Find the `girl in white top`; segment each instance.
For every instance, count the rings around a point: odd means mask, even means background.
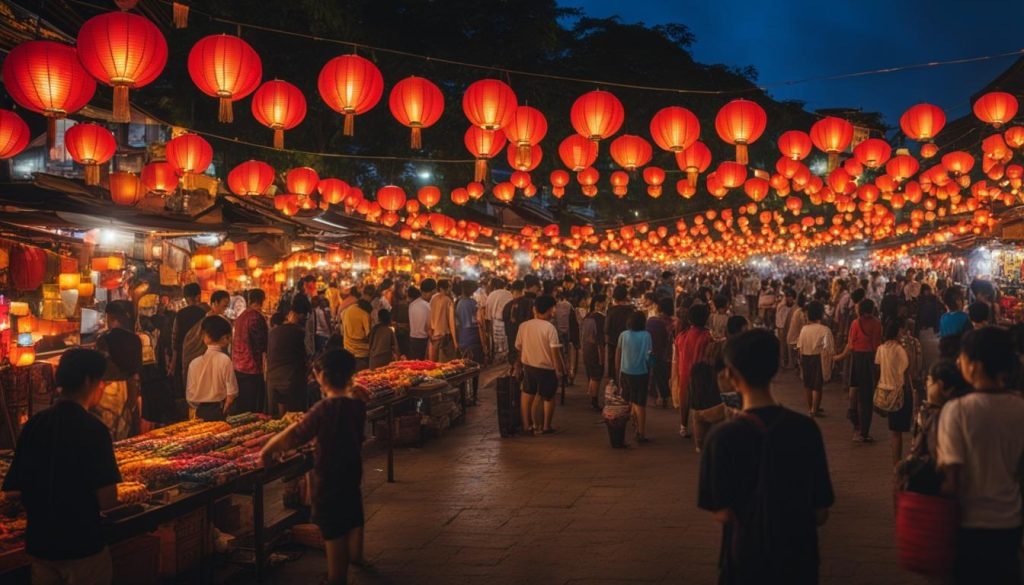
[[[905,393],[902,408],[887,415],[891,437],[890,441],[893,466],[902,459],[902,440],[904,432],[909,432],[912,415],[912,399],[906,391],[910,387],[909,372],[909,358],[899,339],[901,325],[897,319],[887,323],[883,331],[883,343],[876,349],[875,364],[879,366],[879,375],[877,387],[888,390],[895,390]]]

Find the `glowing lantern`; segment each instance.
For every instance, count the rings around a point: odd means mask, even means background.
[[[472,125],[467,131],[464,138],[464,142],[468,150],[476,159],[474,174],[474,181],[481,181],[485,179],[487,174],[487,160],[494,157],[504,146],[506,141],[505,134],[491,130],[485,130]]]
[[[188,59],[188,71],[194,83],[203,93],[219,99],[218,121],[225,123],[233,122],[232,102],[239,100],[253,92],[259,85],[262,74],[262,64],[259,56],[250,45],[238,37],[222,34],[208,36],[198,41],[190,51]]]
[[[982,121],[998,128],[1013,119],[1017,112],[1018,106],[1017,99],[1011,94],[1004,92],[989,92],[979,98],[973,105],[973,110],[976,117]]]
[[[463,188],[457,188],[452,190],[450,197],[453,203],[460,206],[465,204],[469,202],[470,197],[467,189]]]
[[[397,211],[405,205],[407,197],[404,191],[400,187],[393,185],[388,185],[378,190],[376,199],[381,208],[388,211]]]
[[[22,107],[46,116],[48,125],[48,146],[53,148],[55,135],[55,120],[63,118],[78,111],[90,101],[95,93],[96,83],[81,65],[75,48],[52,41],[28,41],[17,45],[5,56],[2,72],[3,82],[9,95]]]
[[[501,182],[493,187],[492,192],[495,198],[500,201],[507,203],[513,201],[515,194],[515,186],[509,182]]]
[[[347,194],[345,198],[345,205],[350,208],[355,208],[362,202],[366,200],[361,189],[355,186],[349,186]]]
[[[394,212],[387,212],[382,215],[380,222],[387,227],[394,227],[398,222],[400,218],[398,214]]]
[[[528,173],[521,171],[516,171],[511,174],[510,181],[515,186],[520,189],[524,189],[532,183],[531,177]]]
[[[169,164],[175,169],[176,173],[184,177],[184,187],[187,191],[192,188],[192,175],[204,173],[212,161],[212,148],[206,140],[195,134],[186,133],[172,139],[166,143],[166,154]]]
[[[552,185],[552,194],[556,197],[563,197],[565,186],[567,186],[570,180],[568,172],[559,169],[551,172],[550,177],[550,181]]]
[[[499,80],[491,79],[484,79],[472,83],[467,89],[463,96],[463,110],[467,118],[473,126],[486,131],[498,131],[512,123],[518,106],[516,94],[508,85]],[[504,135],[501,142],[504,143]]]
[[[599,173],[594,167],[588,167],[577,173],[577,180],[579,184],[585,187],[596,185],[599,179]]]
[[[886,165],[886,172],[895,180],[901,182],[913,176],[919,170],[919,164],[913,156],[903,154],[893,157]]]
[[[98,80],[113,87],[113,121],[127,123],[130,119],[128,92],[130,88],[137,88],[147,85],[159,76],[167,62],[168,52],[166,41],[157,27],[149,19],[125,12],[111,12],[90,18],[80,28],[76,43],[78,57],[85,70]]]
[[[594,142],[587,139],[579,135],[571,135],[562,141],[559,147],[559,155],[566,167],[575,172],[578,172],[592,165],[596,160],[598,153],[598,145]]]
[[[747,177],[747,170],[745,165],[730,161],[722,161],[716,170],[715,173],[722,186],[728,189],[736,188],[743,184]]]
[[[818,149],[828,154],[828,171],[834,170],[838,164],[838,154],[842,151],[847,149],[852,141],[854,128],[850,122],[836,117],[826,117],[816,122],[812,127],[810,133],[811,140]]]
[[[620,166],[627,170],[632,171],[647,164],[652,157],[653,152],[650,144],[641,137],[633,135],[622,135],[611,142],[610,153],[614,161]]]
[[[420,203],[428,209],[439,203],[441,198],[441,192],[439,188],[435,186],[424,186],[417,191],[417,198]]]
[[[118,171],[110,173],[109,180],[109,187],[111,199],[115,204],[125,206],[134,206],[141,200],[145,193],[145,189],[141,182],[135,174],[128,172]]]
[[[1011,148],[1016,149],[1024,146],[1024,126],[1014,126],[1007,129],[1003,134],[1006,144]]]
[[[765,111],[757,103],[747,100],[737,99],[728,103],[720,109],[715,118],[715,127],[720,138],[727,143],[736,145],[736,162],[743,165],[748,163],[747,145],[756,141],[765,130],[767,119]]]
[[[964,151],[956,151],[945,154],[941,160],[944,168],[955,175],[961,175],[969,173],[975,162],[973,156]]]
[[[29,142],[30,138],[30,131],[27,125],[19,115],[9,110],[0,109],[0,159],[7,159],[15,156],[25,149]]]
[[[697,141],[682,151],[676,154],[676,161],[679,168],[687,174],[688,181],[691,187],[696,187],[698,174],[703,172],[708,168],[711,163],[711,153],[707,146],[701,142]]]
[[[531,198],[536,195],[537,191],[537,186],[531,183],[527,185],[523,188],[523,195],[528,198]]]
[[[140,178],[143,184],[149,192],[153,192],[162,195],[172,192],[177,189],[178,181],[178,177],[174,168],[168,162],[153,162],[145,165],[142,170]]]
[[[596,142],[614,135],[621,127],[624,121],[624,109],[617,97],[607,91],[595,90],[580,96],[574,103],[571,109],[570,115],[572,126],[580,136]]]
[[[612,173],[610,180],[613,188],[612,190],[614,195],[621,197],[625,196],[628,191],[629,176],[624,171],[616,171]]]
[[[518,152],[518,157],[525,158],[530,156],[532,148],[539,144],[546,134],[548,127],[545,116],[538,110],[529,106],[519,106],[514,111],[511,123],[503,128],[510,145],[510,161],[513,157],[511,148],[515,147]],[[519,168],[518,164],[512,166]]]
[[[783,133],[778,140],[778,147],[782,155],[788,159],[795,161],[802,160],[808,156],[812,147],[812,143],[810,137],[807,133],[797,130],[791,130]]]
[[[227,178],[228,187],[235,195],[244,196],[256,196],[265,194],[267,190],[273,183],[275,176],[275,170],[268,164],[262,161],[250,160],[238,165],[229,172]]]
[[[543,157],[542,149],[538,146],[528,147],[525,151],[521,149],[514,144],[509,144],[507,150],[507,156],[509,164],[512,168],[521,171],[529,172],[537,168]]]
[[[60,291],[78,290],[78,288],[81,283],[81,274],[77,272],[70,272],[66,273],[60,273],[58,277],[58,283]]]
[[[370,110],[379,102],[383,93],[383,78],[379,69],[370,61],[357,55],[343,55],[332,59],[322,69],[318,78],[318,90],[325,103],[334,110],[344,116],[343,135],[348,136],[354,135],[354,117]]]
[[[346,200],[350,187],[345,181],[335,178],[326,178],[319,181],[317,185],[317,189],[320,194],[323,201],[329,204],[334,205],[339,204]]]
[[[430,215],[429,222],[432,231],[439,236],[444,236],[448,231],[449,224],[447,220],[449,219],[445,215],[438,213],[434,213]]]
[[[889,160],[891,153],[891,147],[886,141],[876,138],[868,138],[860,143],[853,149],[853,153],[856,160],[865,166],[872,169],[878,168],[884,164]]]
[[[482,183],[475,181],[467,184],[466,189],[471,199],[478,200],[482,198],[485,193],[485,189]]]
[[[671,106],[659,110],[652,119],[650,125],[651,136],[656,144],[665,151],[680,152],[698,140],[700,133],[700,124],[698,118],[688,109],[677,106]]]
[[[304,120],[307,112],[307,105],[303,93],[294,85],[285,81],[273,80],[265,83],[254,93],[251,106],[253,115],[259,123],[273,130],[273,146],[277,149],[284,149],[284,131],[293,129]]]
[[[712,172],[707,175],[706,182],[706,187],[709,193],[713,196],[720,199],[727,195],[728,189],[722,183],[721,179],[717,176],[717,172]]]
[[[911,107],[900,117],[900,127],[907,137],[918,142],[927,142],[933,139],[945,125],[946,118],[942,109],[931,104],[921,103]]]
[[[807,168],[801,162],[785,157],[781,157],[776,164],[776,170],[778,174],[788,179],[792,178],[803,169]]]
[[[921,157],[926,159],[934,157],[937,153],[939,149],[938,146],[932,143],[926,143],[921,146],[920,153]]]
[[[439,88],[432,82],[424,78],[412,76],[397,83],[392,90],[389,99],[389,107],[394,117],[402,124],[410,128],[410,147],[414,149],[422,149],[422,129],[432,126],[440,119],[444,109],[444,98]]]
[[[288,192],[298,194],[302,196],[309,196],[315,191],[320,179],[318,173],[313,169],[309,167],[298,167],[289,170],[286,175],[286,187]]]
[[[84,166],[84,180],[87,185],[98,185],[100,177],[100,165],[110,160],[116,152],[117,148],[116,142],[111,132],[104,127],[91,123],[81,123],[73,126],[65,132],[65,146],[72,159],[77,163]]]
[[[659,167],[651,166],[644,169],[643,176],[644,181],[650,186],[660,186],[664,183],[666,175],[664,170]]]
[[[795,196],[787,197],[785,204],[787,209],[794,215],[799,215],[801,211],[803,203],[801,198]]]
[[[748,179],[744,182],[744,192],[755,202],[760,202],[767,196],[770,186],[768,180],[756,176]]]

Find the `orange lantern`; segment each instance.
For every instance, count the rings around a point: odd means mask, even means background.
[[[254,91],[259,85],[262,74],[262,65],[260,57],[250,45],[238,37],[222,34],[208,36],[198,41],[190,51],[188,59],[188,71],[195,84],[203,93],[219,99],[219,107],[218,120],[223,123],[233,122],[232,102],[242,99]]]
[[[587,139],[579,135],[571,135],[562,141],[559,147],[559,155],[566,167],[575,172],[578,172],[592,165],[596,160],[598,153],[598,145],[594,142]]]
[[[895,180],[901,182],[913,176],[919,170],[919,164],[913,156],[903,154],[893,157],[886,165],[886,172]]]
[[[697,176],[708,168],[711,162],[711,153],[707,146],[698,140],[680,152],[676,153],[676,161],[680,170],[686,172],[689,184],[693,187],[696,187]]]
[[[649,166],[644,169],[643,176],[644,181],[650,186],[660,186],[664,183],[666,175],[664,170],[659,167],[653,166]]]
[[[926,143],[921,146],[920,153],[921,157],[926,159],[934,157],[937,153],[939,149],[938,146],[932,143]]]
[[[457,188],[452,190],[450,197],[453,203],[457,205],[464,205],[469,202],[470,197],[467,189],[463,188]]]
[[[494,157],[505,145],[506,139],[504,134],[496,131],[482,129],[477,126],[471,126],[467,131],[464,137],[464,142],[468,150],[476,159],[474,174],[474,181],[483,181],[487,174],[487,160]]]
[[[117,151],[117,144],[111,132],[104,127],[91,123],[80,123],[73,126],[65,132],[65,146],[72,159],[77,163],[84,166],[84,180],[87,185],[98,185],[100,177],[100,165],[109,161]]]
[[[519,106],[514,111],[511,123],[503,128],[510,145],[509,157],[512,161],[512,147],[516,149],[519,158],[530,157],[532,149],[538,145],[547,133],[548,125],[545,117],[540,111],[529,106]],[[531,169],[521,168],[517,165],[512,165],[520,170],[533,170]],[[538,164],[540,157],[536,157]]]
[[[716,170],[715,173],[722,186],[728,189],[736,188],[743,184],[747,177],[747,169],[745,165],[730,161],[722,161]]]
[[[15,156],[25,149],[29,142],[30,138],[30,131],[28,126],[20,116],[12,111],[0,109],[0,159],[7,159]]]
[[[524,189],[533,183],[529,173],[521,171],[516,171],[511,174],[510,181],[515,186],[520,189]]]
[[[273,146],[277,149],[284,149],[284,131],[293,129],[304,120],[307,112],[306,100],[302,92],[294,85],[285,81],[273,80],[265,83],[257,89],[253,96],[251,107],[253,115],[259,123],[273,130]]]
[[[286,187],[288,192],[308,197],[315,191],[319,180],[319,175],[315,170],[309,167],[296,167],[288,171],[286,175]]]
[[[854,126],[848,121],[835,117],[826,117],[816,122],[812,127],[810,133],[811,140],[818,149],[828,154],[828,170],[832,172],[838,165],[838,154],[850,146],[853,136]]]
[[[435,186],[424,186],[417,191],[417,200],[424,205],[428,209],[439,203],[441,198],[441,192],[439,188]]]
[[[196,134],[186,133],[171,139],[166,145],[166,154],[169,164],[175,169],[176,173],[184,177],[184,188],[188,190],[192,189],[192,175],[204,173],[212,161],[212,148],[206,140]]]
[[[345,181],[335,178],[326,178],[320,180],[317,185],[317,189],[323,201],[329,204],[334,205],[339,204],[346,200],[350,187]]]
[[[621,127],[624,121],[624,109],[617,97],[607,91],[595,90],[580,96],[573,104],[570,114],[571,123],[576,132],[583,137],[596,142],[614,135]]]
[[[471,199],[478,200],[482,198],[485,193],[485,189],[482,183],[475,181],[467,184],[466,188],[467,192]]]
[[[507,156],[509,164],[513,169],[528,172],[532,171],[538,167],[543,157],[542,149],[536,145],[528,147],[525,151],[514,144],[509,144],[507,150]]]
[[[228,173],[227,180],[229,189],[235,194],[241,196],[252,196],[263,195],[273,183],[275,175],[274,169],[268,164],[261,161],[251,160],[239,164]]]
[[[627,170],[632,171],[647,164],[652,157],[653,152],[650,144],[641,137],[633,135],[622,135],[611,142],[610,153],[614,161],[620,166]]]
[[[145,193],[145,189],[141,182],[135,174],[128,172],[121,171],[111,172],[109,179],[109,187],[111,199],[115,204],[125,206],[134,206],[141,200]]]
[[[484,79],[472,83],[467,89],[463,96],[463,110],[467,118],[473,126],[486,131],[498,131],[512,123],[518,106],[516,94],[508,85],[499,80],[491,79]],[[502,145],[506,139],[502,134]]]
[[[942,109],[931,104],[921,103],[911,107],[900,117],[900,127],[907,137],[918,142],[927,142],[933,139],[944,126],[946,122],[946,118]]]
[[[700,133],[700,124],[698,118],[688,109],[677,106],[669,106],[658,111],[652,119],[650,125],[651,136],[657,145],[664,150],[675,152],[680,152],[698,140]]]
[[[736,162],[744,165],[748,163],[747,145],[756,141],[765,130],[767,119],[765,111],[756,103],[748,100],[738,99],[728,103],[720,109],[715,118],[715,125],[717,133],[722,140],[736,146]]]
[[[344,116],[343,135],[348,136],[354,135],[354,117],[370,110],[379,102],[383,93],[383,78],[379,69],[370,61],[357,55],[343,55],[332,59],[323,68],[318,77],[318,89],[324,102],[335,111]]]
[[[755,176],[748,179],[744,182],[744,192],[755,202],[760,202],[767,196],[770,186],[768,180]]]
[[[857,161],[868,168],[875,169],[883,165],[889,160],[891,153],[891,147],[886,141],[876,138],[868,138],[856,146],[853,150],[853,154]]]
[[[812,147],[811,139],[807,133],[797,130],[790,130],[783,133],[778,140],[778,147],[783,156],[790,160],[797,161],[802,160],[809,155]]]
[[[799,215],[801,211],[803,203],[802,199],[798,197],[794,196],[789,196],[786,200],[785,204],[787,209],[794,215]]]
[[[422,149],[422,129],[432,126],[440,119],[444,109],[444,97],[440,90],[435,84],[424,78],[412,76],[397,83],[392,90],[389,99],[389,107],[394,117],[402,124],[410,128],[410,147],[414,149]]]
[[[946,170],[955,175],[961,175],[969,173],[974,164],[974,157],[963,151],[954,151],[948,153],[942,157],[941,161]]]
[[[1006,143],[1010,148],[1017,149],[1024,146],[1024,126],[1014,126],[1007,129],[1003,134]],[[2,123],[0,123],[0,127],[2,127]]]
[[[515,186],[510,182],[502,182],[495,185],[492,190],[494,197],[500,201],[507,203],[513,201],[515,194]]]
[[[81,283],[81,274],[76,272],[71,272],[67,273],[60,273],[58,277],[58,283],[60,291],[78,290],[79,286]]]
[[[1004,92],[989,92],[980,97],[973,105],[973,110],[976,117],[982,121],[998,128],[1013,119],[1017,112],[1018,106],[1017,100],[1012,94]]]
[[[629,176],[624,171],[616,171],[612,173],[610,180],[613,188],[612,190],[614,195],[621,197],[625,196],[628,191]]]
[[[140,178],[143,184],[149,192],[153,192],[159,195],[165,195],[176,190],[178,183],[178,176],[173,167],[168,162],[153,162],[145,165],[142,170]]]
[[[376,198],[378,203],[382,209],[389,211],[397,211],[405,205],[407,197],[404,191],[400,187],[393,185],[388,185],[378,190]]]

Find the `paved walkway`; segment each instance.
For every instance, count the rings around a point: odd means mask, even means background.
[[[655,442],[626,450],[609,449],[607,434],[580,387],[569,389],[566,405],[557,409],[555,425],[563,431],[556,436],[500,439],[497,429],[492,383],[481,390],[481,405],[469,411],[469,423],[418,449],[400,449],[397,454],[397,484],[384,483],[383,457],[374,454],[366,460],[367,555],[374,564],[373,571],[352,571],[352,582],[359,585],[417,584],[515,584],[602,585],[638,583],[715,584],[720,528],[695,505],[699,457],[690,442],[677,437],[677,414],[671,410],[649,409],[649,434]],[[828,524],[821,531],[823,585],[889,585],[922,583],[898,567],[893,542],[892,484],[885,422],[875,428],[876,445],[852,444],[841,390],[835,385],[827,388],[823,406],[830,416],[819,420],[825,439],[837,501]],[[326,569],[321,552],[310,551],[300,560],[275,569],[269,584],[314,583]],[[778,377],[776,398],[801,410],[802,394],[796,375],[788,371]]]

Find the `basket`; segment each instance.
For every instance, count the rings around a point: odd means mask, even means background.
[[[958,519],[959,513],[957,500],[907,491],[897,493],[896,530],[897,547],[902,567],[909,571],[924,575],[937,576],[948,574],[952,569],[955,556],[955,538],[959,523]]]

